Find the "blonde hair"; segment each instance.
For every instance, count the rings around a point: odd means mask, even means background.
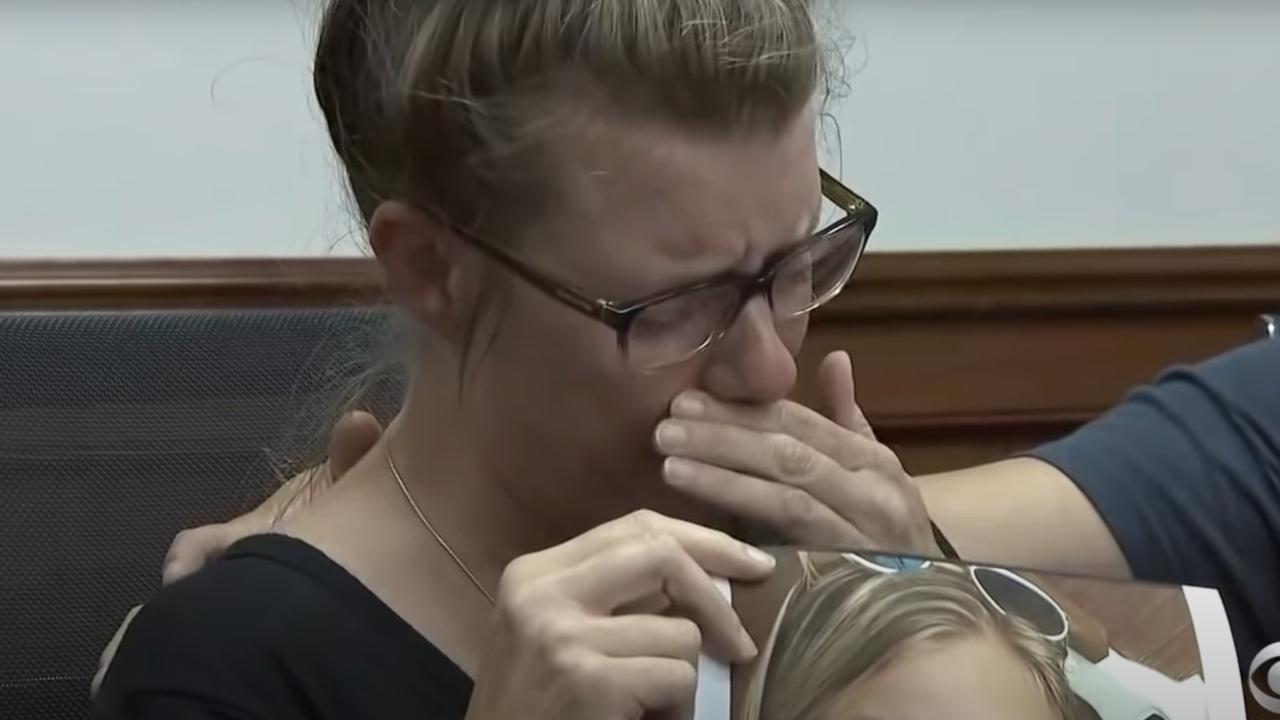
[[[315,63],[315,90],[334,144],[344,164],[353,195],[366,222],[382,199],[414,200],[463,228],[500,231],[554,205],[556,156],[549,141],[557,128],[567,137],[565,120],[577,117],[624,118],[665,123],[689,131],[715,134],[779,130],[810,102],[825,75],[808,0],[332,0],[325,13]]]
[[[836,555],[818,560],[802,552],[803,575],[786,599],[751,679],[744,704],[743,720],[818,720],[841,693],[858,680],[889,664],[907,648],[923,641],[951,639],[989,633],[1003,639],[1024,664],[1049,705],[1064,719],[1072,716],[1073,699],[1065,678],[1065,649],[1049,641],[1027,622],[1004,614],[989,606],[965,573],[936,569],[884,574],[874,572]]]

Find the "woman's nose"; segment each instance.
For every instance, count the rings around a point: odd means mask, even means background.
[[[712,362],[707,366],[703,384],[705,389],[721,399],[737,402],[763,403],[782,399],[791,391],[797,376],[796,361],[792,350],[780,335],[773,311],[766,297],[758,296],[749,301],[721,340],[709,350],[713,353]]]

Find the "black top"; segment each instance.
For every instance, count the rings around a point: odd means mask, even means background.
[[[1276,554],[1280,543],[1280,339],[1256,342],[1191,367],[1172,368],[1153,383],[1132,392],[1125,402],[1068,437],[1035,450],[1034,455],[1058,467],[1089,497],[1113,533],[1137,578],[1208,587],[1221,590],[1241,666],[1246,669],[1262,647],[1280,641],[1280,557]]]
[[[208,568],[165,589],[139,612],[125,636],[99,694],[92,716],[98,720],[340,720],[377,719],[450,720],[464,717],[473,684],[467,675],[354,577],[310,544],[281,535],[263,535],[242,540]]]

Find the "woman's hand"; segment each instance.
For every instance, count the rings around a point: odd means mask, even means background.
[[[796,543],[833,549],[867,549],[928,555],[940,555],[921,493],[894,453],[876,440],[855,399],[851,365],[848,355],[839,351],[826,357],[819,369],[819,384],[825,403],[824,414],[786,400],[763,406],[745,406],[720,402],[702,392],[680,394],[672,404],[672,417],[658,425],[656,445],[667,456],[663,471],[667,484],[739,516],[771,526]]]
[[[637,720],[642,717],[691,717],[699,654],[703,647],[728,662],[750,660],[757,652],[731,605],[713,583],[712,576],[757,581],[772,572],[773,558],[720,532],[642,510],[602,526],[561,545],[516,559],[505,571],[500,584],[492,638],[479,671],[466,720]]]

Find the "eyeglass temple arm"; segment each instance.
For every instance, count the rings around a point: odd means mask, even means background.
[[[620,313],[603,300],[595,300],[575,288],[570,284],[555,278],[522,262],[501,248],[469,236],[471,244],[503,266],[561,303],[587,316],[601,320],[611,325],[621,322]]]
[[[821,187],[823,195],[843,209],[850,212],[864,208],[868,205],[867,201],[824,170],[820,168]]]

